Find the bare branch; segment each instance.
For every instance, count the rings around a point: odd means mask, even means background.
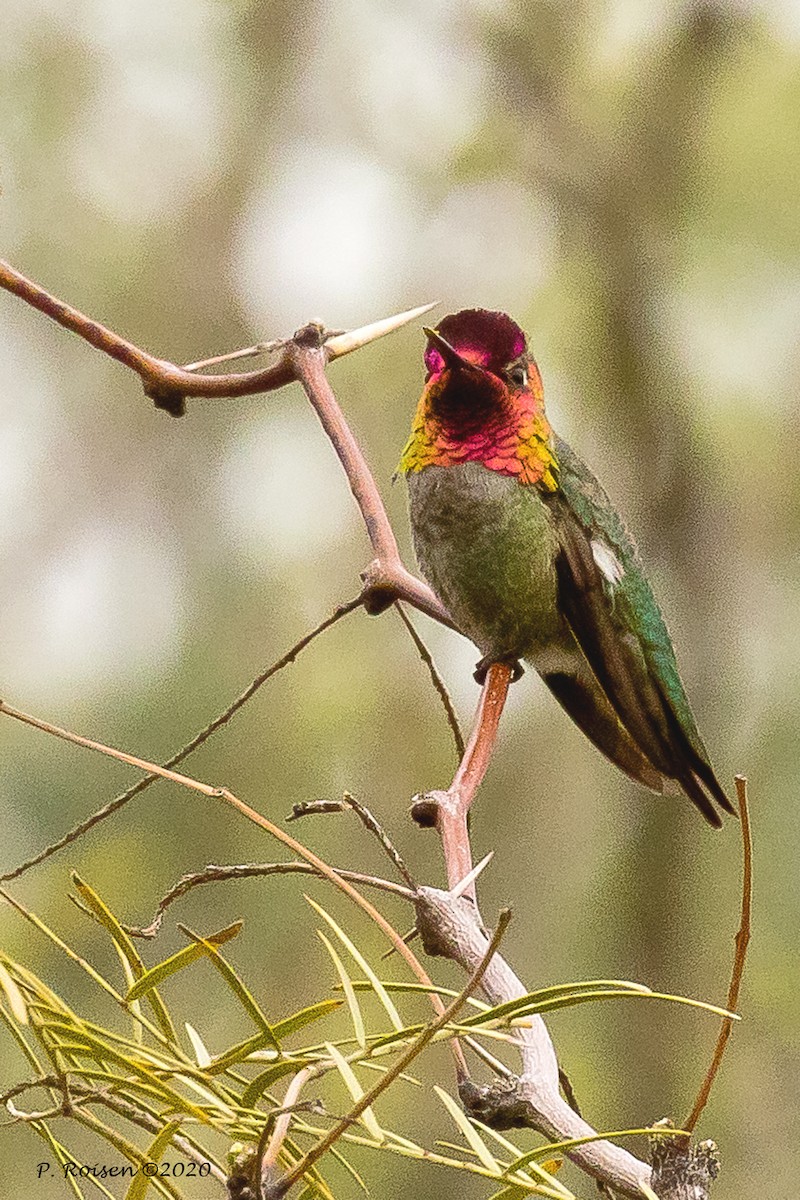
[[[752,888],[752,841],[747,792],[747,779],[737,775],[735,779],[740,819],[743,855],[742,888],[740,923],[735,939],[735,952],[726,1005],[731,1012],[737,1011],[741,983],[751,930]],[[732,1030],[733,1022],[730,1018],[723,1018],[717,1041],[710,1065],[700,1088],[691,1113],[682,1127],[692,1133],[706,1105]]]
[[[338,456],[363,519],[376,558],[362,575],[365,585],[365,606],[370,613],[380,613],[396,599],[404,599],[433,618],[451,627],[452,622],[444,607],[429,587],[410,573],[402,563],[396,539],[374,478],[362,452],[340,409],[325,373],[326,354],[316,326],[312,325],[299,331],[287,348],[288,358]]]
[[[67,1086],[65,1076],[51,1074],[30,1080],[23,1081],[13,1086],[0,1095],[0,1107],[5,1107],[8,1101],[28,1091],[41,1088],[46,1089],[56,1089],[67,1095]]]
[[[526,1125],[536,1129],[552,1141],[597,1135],[560,1095],[558,1061],[546,1026],[540,1015],[528,1015],[526,1026],[515,1031],[523,1064],[522,1074],[513,1081],[504,1080],[491,1087],[477,1087],[469,1081],[460,1086],[461,1097],[468,1112],[499,1128]],[[448,957],[470,973],[483,958],[489,939],[481,928],[474,903],[438,889],[421,887],[416,905],[418,924],[427,953]],[[630,1153],[608,1141],[596,1141],[568,1150],[569,1157],[583,1170],[606,1183],[626,1197],[642,1199],[641,1183],[649,1184],[650,1168]],[[496,954],[483,978],[482,991],[492,1005],[527,995],[527,989],[502,957]]]
[[[299,654],[319,636],[342,618],[361,606],[364,600],[359,596],[339,607],[299,641],[277,661],[260,673],[234,701],[161,766],[164,770],[172,769],[184,760],[230,720],[270,678],[295,661]],[[9,882],[19,877],[33,867],[45,861],[121,808],[161,777],[158,773],[150,773],[63,835],[59,840],[45,848],[36,855],[0,877],[0,882]]]
[[[423,662],[428,668],[433,685],[441,699],[450,728],[452,732],[459,762],[465,753],[464,741],[457,715],[447,688],[437,668],[430,651],[414,625],[399,602],[395,602],[395,607],[402,621],[414,643]]]
[[[447,791],[431,791],[416,798],[411,813],[421,826],[435,824],[441,836],[449,887],[455,889],[472,871],[472,859],[467,820],[469,810],[489,765],[496,741],[498,725],[505,703],[513,672],[512,666],[504,662],[490,664],[487,671],[471,735],[457,772]],[[474,880],[465,894],[475,902]]]
[[[291,354],[284,352],[269,368],[245,373],[200,375],[143,351],[111,330],[62,301],[0,259],[0,286],[18,297],[110,357],[124,364],[140,376],[146,393],[157,405],[175,416],[183,415],[186,397],[227,397],[251,395],[280,388],[295,378]],[[332,360],[353,351],[417,318],[435,305],[426,305],[331,339],[324,356]]]
[[[156,936],[161,926],[166,909],[196,887],[223,881],[288,874],[300,874],[321,876],[319,871],[307,862],[280,862],[279,863],[239,864],[224,866],[209,864],[204,870],[185,875],[160,899],[154,919],[146,927],[122,926],[130,936],[150,939]],[[355,883],[373,887],[412,901],[415,893],[397,883],[354,871],[332,868],[340,877]]]

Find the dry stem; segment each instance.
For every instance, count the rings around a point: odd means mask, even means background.
[[[744,969],[751,928],[752,890],[752,841],[747,792],[747,779],[738,775],[735,779],[740,818],[743,854],[742,891],[740,923],[735,939],[735,952],[726,1006],[732,1012],[737,1011],[741,982]],[[692,1133],[706,1105],[732,1030],[733,1022],[730,1018],[723,1018],[712,1059],[690,1115],[682,1127]]]
[[[126,925],[122,926],[130,936],[149,939],[155,937],[160,929],[166,909],[196,887],[213,883],[250,878],[262,878],[273,875],[301,874],[321,877],[319,871],[307,862],[290,861],[290,862],[236,864],[225,866],[210,864],[203,870],[184,875],[159,901],[155,915],[147,926],[141,927]],[[342,878],[354,883],[372,887],[412,901],[415,894],[403,885],[366,874],[334,867],[334,871]],[[73,897],[74,902],[85,911],[89,911],[80,901]]]
[[[359,596],[339,607],[302,638],[274,663],[258,674],[239,696],[168,760],[161,766],[168,771],[178,765],[203,744],[238,712],[270,678],[295,661],[299,654],[319,636],[342,618],[363,605],[363,595]],[[0,876],[0,882],[10,882],[41,863],[116,812],[161,777],[159,773],[151,772],[44,849],[12,870]]]
[[[0,700],[0,712],[49,734],[85,748],[93,750],[149,773],[156,775],[212,798],[223,800],[255,824],[269,833],[299,857],[311,865],[322,876],[341,890],[362,909],[387,937],[421,983],[427,988],[433,989],[433,983],[419,961],[394,928],[378,910],[348,881],[304,845],[245,803],[227,789],[212,786],[69,731],[16,709]],[[456,1040],[451,1043],[459,1077],[469,1076],[462,1049]],[[445,1009],[441,998],[431,990],[430,1001],[438,1015]]]

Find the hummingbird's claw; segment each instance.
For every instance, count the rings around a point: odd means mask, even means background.
[[[496,663],[504,663],[512,668],[511,683],[517,682],[524,674],[524,668],[519,660],[514,655],[502,656],[495,656],[487,655],[477,663],[473,676],[476,682],[483,687],[489,668]]]
[[[413,797],[410,812],[412,818],[419,828],[436,828],[439,805],[436,792],[419,793]]]

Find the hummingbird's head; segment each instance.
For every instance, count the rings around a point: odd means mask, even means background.
[[[529,367],[525,334],[517,324],[504,313],[473,309],[446,316],[436,329],[424,328],[428,341],[425,353],[427,399],[430,415],[455,432],[464,432],[495,423],[503,413],[513,408],[516,393],[527,388],[529,381]]]
[[[524,331],[505,313],[479,309],[468,309],[446,316],[435,329],[424,329],[428,342],[425,352],[426,380],[409,441],[401,459],[400,472],[416,472],[429,465],[448,466],[475,460],[490,469],[518,477],[520,481],[556,488],[556,464],[551,445],[551,431],[544,413],[542,382],[534,360],[529,356]]]

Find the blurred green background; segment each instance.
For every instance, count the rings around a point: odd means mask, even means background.
[[[5,257],[45,286],[156,354],[181,363],[289,332],[314,316],[347,327],[426,301],[505,308],[525,325],[543,374],[552,422],[593,466],[631,522],[669,620],[688,689],[721,778],[749,775],[756,844],[756,922],[737,1029],[700,1132],[721,1144],[720,1200],[794,1194],[797,1164],[798,990],[798,637],[800,221],[800,11],[792,0],[412,3],[360,0],[275,2],[29,0],[0,14],[0,236]],[[132,376],[9,295],[0,295],[0,693],[16,706],[153,760],[166,758],[299,636],[354,591],[369,548],[338,465],[298,387],[242,401],[194,401],[181,422],[153,409]],[[739,911],[740,841],[735,821],[715,835],[686,803],[659,801],[628,782],[590,748],[530,673],[514,690],[499,750],[473,819],[475,854],[497,850],[481,889],[485,915],[514,906],[507,952],[530,987],[595,976],[632,978],[665,990],[723,1002]],[[435,695],[397,617],[351,616],[271,684],[187,766],[279,819],[298,801],[351,789],[381,814],[420,879],[442,880],[437,844],[406,818],[411,794],[447,782],[454,755]],[[104,970],[119,967],[65,896],[74,866],[127,921],[145,921],[175,878],[206,863],[280,858],[265,835],[213,801],[161,784],[11,889]],[[551,1029],[589,1120],[603,1129],[686,1115],[717,1032],[712,1017],[674,1006],[616,1001],[553,1017]],[[276,1017],[326,992],[332,974],[297,880],[240,883],[204,889],[173,910],[150,962],[181,945],[174,918],[208,931],[242,915],[248,923],[230,955]],[[10,869],[135,779],[133,771],[6,721],[1,728],[2,871]],[[368,455],[410,561],[403,485],[390,483],[421,383],[422,334],[414,326],[333,367],[330,377]],[[47,942],[5,908],[1,941],[80,1009],[117,1020]],[[481,1185],[373,1155],[357,1160],[382,1195],[484,1196]],[[170,993],[215,1052],[233,1040],[231,1005],[213,981],[196,1009],[209,973],[175,981]],[[34,1177],[44,1149],[30,1132],[5,1129],[0,1161],[3,1197],[62,1195]],[[386,871],[374,848],[344,817],[306,824],[300,835],[334,863]],[[477,699],[471,646],[419,618],[466,723]],[[401,1088],[385,1101],[385,1118],[410,1136],[453,1137],[436,1100]],[[309,887],[376,957],[383,946],[354,910],[317,885]],[[28,1071],[3,1034],[0,1091]],[[432,1054],[425,1078],[450,1083],[448,1058]],[[409,914],[386,905],[402,929]],[[587,1198],[593,1186],[567,1175]]]

